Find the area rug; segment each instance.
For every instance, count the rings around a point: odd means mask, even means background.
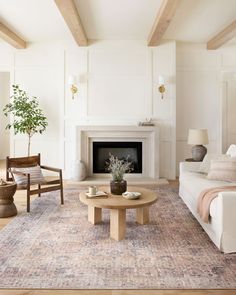
[[[59,196],[56,192],[43,195],[32,203],[31,212],[19,215],[7,226],[0,233],[0,288],[39,288],[72,289],[146,289],[211,288],[236,288],[236,254],[222,254],[214,245],[194,218],[180,198],[177,191],[168,185],[163,185],[154,189],[160,198],[150,209],[150,225],[139,225],[135,223],[135,210],[127,210],[127,232],[125,240],[117,242],[109,238],[109,210],[103,210],[103,224],[92,226],[87,220],[87,207],[79,202],[79,190],[65,190],[65,206],[60,206]]]

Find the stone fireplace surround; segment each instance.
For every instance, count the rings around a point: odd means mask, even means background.
[[[110,174],[93,174],[93,151],[92,149],[94,141],[99,141],[142,142],[142,166],[143,168],[142,173],[136,174],[126,174],[125,178],[134,178],[138,179],[142,178],[149,179],[159,179],[159,128],[156,126],[135,126],[129,125],[131,126],[76,126],[76,159],[83,161],[86,166],[87,170],[87,175],[90,179],[93,178],[95,179],[100,178],[110,178]]]

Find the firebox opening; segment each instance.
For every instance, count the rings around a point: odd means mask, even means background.
[[[119,159],[124,159],[124,160],[128,159],[128,161],[132,162],[132,166],[133,170],[129,173],[142,173],[142,142],[93,142],[93,173],[110,173],[107,169],[107,162],[109,162],[109,154],[113,155]]]

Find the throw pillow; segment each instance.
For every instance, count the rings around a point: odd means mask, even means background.
[[[231,157],[236,157],[236,145],[235,144],[231,144],[226,153],[228,155]]]
[[[19,172],[26,173],[30,174],[30,184],[41,184],[45,183],[45,180],[42,173],[41,169],[39,165],[36,165],[38,166],[19,168],[12,168],[11,171],[12,174],[14,179],[17,184],[18,185],[23,186],[27,185],[27,176],[26,176],[19,174],[13,173],[15,172]]]
[[[213,160],[211,161],[210,170],[207,176],[207,179],[214,180],[224,181],[231,182],[236,182],[236,159],[234,158],[235,159],[217,160]]]
[[[225,154],[209,154],[207,153],[204,158],[200,165],[198,172],[207,174],[209,172],[210,166],[212,160],[223,160],[229,158],[230,158],[230,156]]]

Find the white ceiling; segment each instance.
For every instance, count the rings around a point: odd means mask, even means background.
[[[159,8],[161,4],[162,0],[75,0],[79,10],[81,19],[87,35],[89,39],[112,39],[131,40],[138,39],[146,40],[148,36]],[[53,0],[0,0],[0,21],[7,25],[11,29],[28,42],[52,40],[72,39],[72,36],[63,19],[56,5]],[[236,15],[236,0],[180,0],[180,4],[178,8],[175,16],[164,36],[165,39],[172,39],[180,41],[193,42],[206,42],[212,37],[235,19]]]
[[[76,0],[82,22],[84,26],[86,33],[89,39],[121,39],[126,40],[141,39],[143,40],[147,38],[161,4],[162,0]]]
[[[170,24],[163,38],[170,39],[174,39],[179,41],[196,42],[201,42],[205,43],[232,22],[236,19],[236,0],[181,0],[173,20]]]
[[[56,5],[53,0],[0,0],[0,21],[6,25],[26,41],[31,42],[48,40],[71,39],[71,34],[69,30],[65,24],[64,20],[60,14]]]

